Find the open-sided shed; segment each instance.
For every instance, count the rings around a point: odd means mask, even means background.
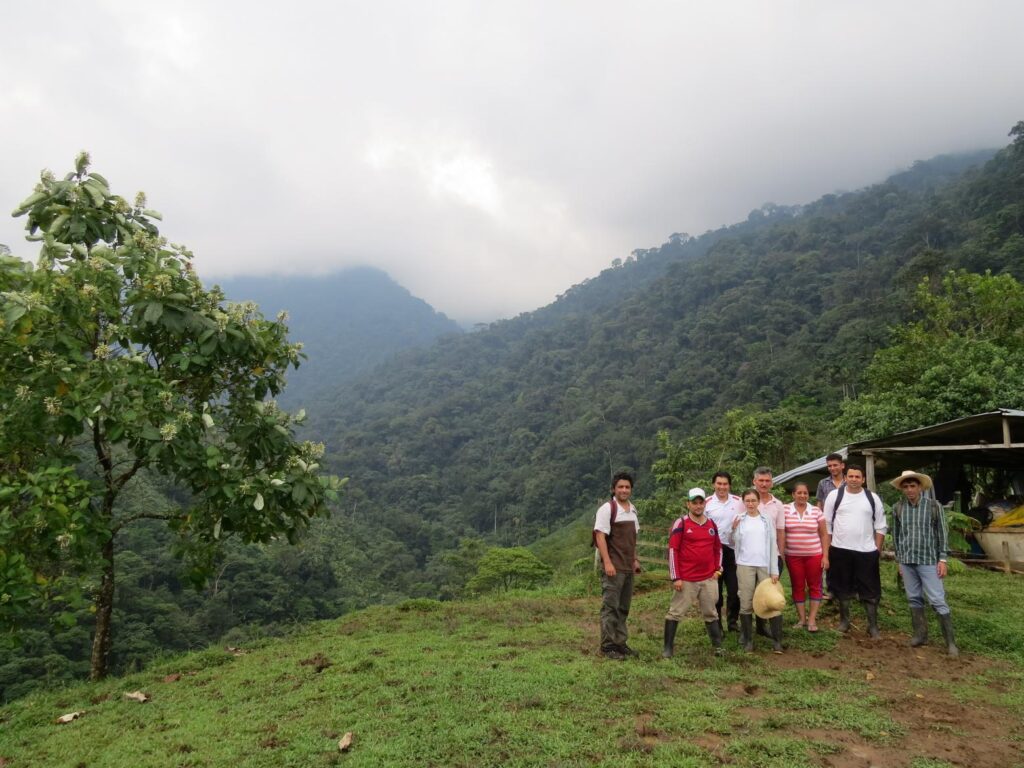
[[[1024,410],[999,409],[917,429],[851,444],[837,450],[848,463],[864,465],[868,487],[876,491],[878,484],[896,477],[905,470],[925,471],[933,478],[935,497],[944,504],[954,500],[958,491],[966,513],[977,499],[990,500],[1024,497]],[[991,559],[1002,563],[1008,572],[1013,567],[1024,567],[1024,530],[1017,528],[987,529],[975,535]],[[827,474],[825,456],[776,476],[775,483],[788,487],[797,480],[805,480],[812,486]],[[987,509],[983,504],[973,513],[983,525],[988,522]]]
[[[1000,409],[996,411],[964,417],[951,421],[870,440],[854,443],[837,450],[850,463],[861,463],[865,467],[868,486],[874,490],[878,483],[897,476],[904,470],[932,468],[937,498],[944,503],[951,500],[956,490],[965,491],[964,467],[999,469],[1024,474],[1024,410]],[[797,480],[815,482],[826,475],[825,457],[813,461],[780,474],[775,479],[779,485],[788,485]]]

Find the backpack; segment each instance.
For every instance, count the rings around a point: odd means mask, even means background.
[[[832,516],[830,522],[830,528],[834,527],[834,521],[836,512],[840,505],[846,490],[846,485],[844,482],[837,490],[836,502],[833,507]],[[864,493],[866,493],[872,516],[873,517],[875,513],[875,503],[874,494],[868,489],[864,487]]]
[[[610,500],[610,530],[607,536],[610,537],[612,531],[616,520],[618,508],[615,498],[613,496]],[[592,529],[592,547],[597,548],[596,539],[596,529]]]

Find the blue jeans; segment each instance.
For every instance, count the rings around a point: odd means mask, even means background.
[[[923,608],[925,604],[924,597],[939,615],[945,615],[950,613],[950,609],[946,602],[943,581],[937,574],[937,564],[920,565],[900,563],[905,591],[911,608]]]

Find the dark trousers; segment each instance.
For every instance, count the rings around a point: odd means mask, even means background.
[[[881,596],[880,565],[880,556],[878,551],[863,552],[833,547],[829,547],[830,579],[833,595],[840,600],[848,600],[856,598],[862,601],[878,603]]]
[[[601,636],[601,651],[617,650],[621,652],[626,645],[628,636],[626,622],[630,609],[634,575],[632,571],[620,571],[612,578],[602,573],[602,605],[600,614]]]
[[[722,564],[723,572],[718,581],[719,594],[716,606],[720,622],[722,618],[723,601],[725,602],[727,626],[735,626],[738,620],[740,605],[736,572],[735,551],[732,547],[722,546]],[[729,597],[725,598],[726,589]]]

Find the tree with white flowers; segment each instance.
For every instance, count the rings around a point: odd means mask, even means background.
[[[132,204],[111,192],[106,179],[91,170],[84,152],[63,180],[44,171],[34,193],[13,212],[25,217],[29,240],[42,244],[35,265],[0,252],[0,619],[9,626],[59,602],[92,598],[96,621],[91,660],[91,678],[104,677],[111,645],[115,539],[125,527],[140,519],[166,520],[192,557],[193,575],[201,579],[219,542],[231,534],[251,543],[294,536],[336,496],[342,482],[319,471],[323,445],[296,440],[293,430],[304,414],[289,415],[271,399],[284,387],[286,370],[302,361],[301,344],[288,342],[285,317],[267,321],[253,304],[227,304],[218,288],[205,289],[192,267],[192,253],[162,238],[141,194]],[[186,500],[163,508],[129,510],[118,504],[120,493],[137,473],[149,471],[170,478]]]

